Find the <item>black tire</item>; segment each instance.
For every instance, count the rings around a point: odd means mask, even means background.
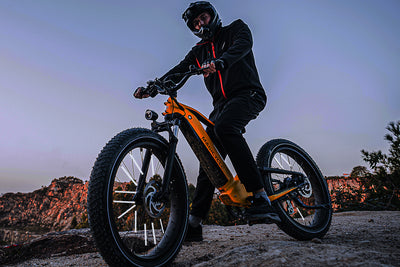
[[[100,153],[92,169],[88,192],[88,211],[89,223],[96,245],[105,261],[112,266],[163,266],[172,262],[181,248],[186,232],[188,220],[188,191],[186,177],[181,162],[176,154],[169,189],[168,200],[161,203],[153,201],[152,196],[161,186],[161,177],[163,177],[168,148],[168,142],[161,136],[147,129],[135,128],[123,131],[110,140]],[[132,201],[136,193],[136,186],[141,167],[140,165],[147,150],[151,153],[151,160],[147,171],[144,196],[138,200]]]
[[[259,167],[267,167],[284,169],[303,173],[309,181],[303,189],[296,192],[300,200],[308,205],[325,205],[325,208],[319,209],[305,209],[296,204],[293,200],[289,198],[275,200],[273,204],[279,214],[282,222],[278,224],[279,228],[291,236],[299,240],[307,240],[323,237],[329,229],[331,223],[332,213],[331,200],[327,184],[317,165],[307,153],[297,145],[287,140],[281,139],[275,139],[268,142],[260,148],[256,159]],[[286,175],[273,173],[267,173],[263,175],[266,191],[270,195],[275,193],[283,179],[290,176]]]

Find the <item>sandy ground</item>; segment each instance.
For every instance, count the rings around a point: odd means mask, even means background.
[[[229,227],[215,226],[203,226],[204,242],[185,243],[172,266],[262,266],[395,266],[400,266],[400,212],[386,212],[347,212],[334,214],[330,230],[323,239],[317,239],[310,241],[298,241],[290,237],[273,225],[233,226]],[[107,266],[98,253],[87,253],[77,255],[52,257],[44,259],[32,259],[12,266]]]

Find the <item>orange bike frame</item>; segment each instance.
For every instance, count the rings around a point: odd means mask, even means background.
[[[201,165],[211,182],[221,193],[219,197],[224,204],[232,206],[245,207],[250,206],[249,196],[252,196],[252,192],[247,192],[244,186],[236,175],[234,178],[211,139],[203,127],[202,123],[209,127],[214,127],[214,123],[208,119],[198,111],[186,105],[179,103],[175,97],[169,97],[166,103],[166,109],[163,114],[165,117],[176,118],[180,121],[179,126],[186,139],[199,160]],[[299,187],[295,186],[283,190],[273,195],[269,196],[271,202],[283,197]],[[262,172],[270,172],[283,173],[282,171],[277,169],[268,168]],[[283,171],[285,173],[298,175],[299,173],[288,171]]]
[[[252,193],[248,192],[238,178],[233,176],[203,126],[202,123],[209,127],[214,127],[214,123],[208,119],[198,111],[186,105],[177,102],[175,98],[170,97],[164,104],[166,105],[166,109],[163,115],[181,119],[180,128],[186,139],[199,160],[202,167],[215,187],[221,192],[220,198],[223,203],[227,205],[246,207],[250,205],[248,198]]]

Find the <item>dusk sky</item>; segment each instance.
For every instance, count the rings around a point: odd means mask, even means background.
[[[181,15],[191,1],[75,0],[0,0],[0,192],[28,192],[50,184],[52,179],[71,175],[87,181],[97,155],[109,139],[122,130],[133,127],[149,127],[150,123],[144,119],[144,111],[149,108],[162,113],[166,96],[158,96],[153,99],[137,100],[132,97],[134,89],[163,74],[180,61],[198,40],[184,24]],[[300,145],[312,156],[326,177],[350,172],[357,165],[368,165],[362,160],[360,150],[374,151],[379,150],[387,151],[389,145],[384,139],[387,124],[400,118],[400,0],[269,0],[212,1],[218,11],[224,26],[239,18],[248,24],[253,34],[253,50],[261,81],[268,95],[267,107],[256,120],[249,124],[245,135],[254,154],[269,139],[286,138]],[[207,115],[212,109],[211,100],[200,76],[192,78],[178,93],[179,100]],[[181,134],[178,153],[183,162],[189,182],[194,183],[198,170],[198,163]]]

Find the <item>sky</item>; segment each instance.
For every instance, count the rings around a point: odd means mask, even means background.
[[[164,108],[165,96],[142,100],[133,99],[132,94],[136,87],[145,85],[147,81],[161,76],[180,61],[198,40],[184,24],[181,15],[191,1],[177,0],[162,1],[104,0],[0,0],[0,192],[29,192],[48,185],[55,178],[71,175],[87,181],[96,157],[106,142],[119,132],[132,127],[150,127],[150,123],[144,119],[144,111],[149,108],[161,113]],[[387,152],[388,144],[384,137],[389,122],[400,120],[400,0],[302,0],[228,1],[213,1],[224,26],[239,18],[248,23],[253,35],[253,49],[260,78],[268,96],[267,106],[257,119],[249,123],[245,136],[254,155],[266,141],[276,138],[289,139],[304,148],[316,162],[325,176],[340,175],[351,172],[352,168],[359,165],[368,166],[361,158],[361,150]],[[212,111],[211,98],[204,86],[202,76],[192,77],[179,92],[177,99],[207,115]],[[178,153],[184,165],[189,182],[194,183],[198,172],[198,162],[181,134],[178,146]]]

